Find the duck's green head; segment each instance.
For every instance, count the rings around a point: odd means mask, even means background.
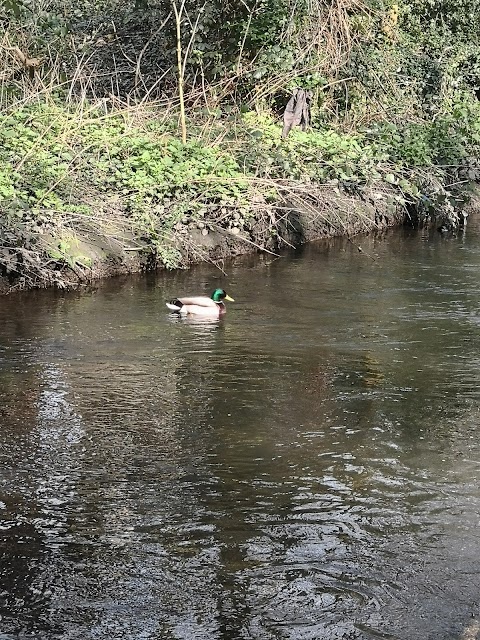
[[[212,300],[217,303],[223,302],[225,300],[233,302],[235,300],[234,299],[227,295],[227,293],[222,289],[218,288],[213,292],[212,296]]]

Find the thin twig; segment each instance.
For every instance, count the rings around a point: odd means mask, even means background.
[[[142,49],[138,55],[135,72],[134,88],[138,87],[138,80],[141,75],[141,70],[140,72],[142,58],[148,47],[161,30],[162,30],[171,18],[172,12],[170,12],[166,18],[158,28],[154,32],[147,41]]]

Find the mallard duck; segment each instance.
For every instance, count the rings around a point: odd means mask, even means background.
[[[184,315],[190,314],[193,315],[200,315],[212,317],[219,317],[224,315],[227,311],[223,300],[234,301],[223,289],[217,288],[213,293],[211,297],[203,296],[175,298],[166,303],[167,307],[172,311]]]

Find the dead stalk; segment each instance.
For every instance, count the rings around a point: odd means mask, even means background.
[[[178,91],[180,106],[180,120],[183,145],[186,144],[187,138],[186,117],[185,112],[184,89],[184,62],[182,54],[181,31],[181,20],[185,4],[185,0],[183,0],[179,10],[175,0],[172,0],[172,4],[175,16],[177,48],[177,63],[178,85]]]
[[[146,51],[149,46],[155,37],[160,33],[171,18],[171,11],[167,17],[162,23],[149,38],[140,52],[137,59],[135,66],[135,75],[134,88],[136,89],[142,76],[141,75],[141,64],[142,58]],[[142,78],[142,84],[144,84],[144,88],[146,88],[144,83]]]
[[[249,12],[249,16],[245,31],[240,48],[237,61],[237,75],[240,75],[241,63],[246,40],[249,32],[254,13],[257,7],[258,0],[256,0],[255,4],[253,9],[249,9],[245,2],[242,0],[242,4],[246,7]]]

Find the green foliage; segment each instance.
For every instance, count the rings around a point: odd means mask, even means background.
[[[32,221],[40,225],[50,225],[59,218],[76,214],[92,214],[91,208],[83,204],[102,194],[107,201],[120,197],[121,208],[130,219],[134,230],[168,267],[178,263],[179,252],[165,245],[171,238],[175,225],[186,216],[192,221],[197,219],[204,203],[219,204],[225,201],[246,203],[247,185],[239,166],[231,154],[218,148],[205,146],[193,139],[185,145],[165,131],[162,135],[157,125],[142,130],[129,126],[121,115],[106,117],[92,108],[82,115],[53,102],[33,104],[0,116],[0,206],[4,212],[19,224]],[[69,263],[71,244],[61,241],[51,251],[51,257]]]
[[[251,67],[252,78],[258,79],[271,70],[279,71],[291,68],[296,54],[284,36],[305,14],[308,3],[304,0],[258,0],[254,3],[232,2],[215,2],[203,3],[196,0],[186,0],[185,10],[192,24],[199,17],[193,36],[193,54],[192,61],[200,64],[210,77],[222,75],[236,68],[239,62],[238,56],[241,51],[243,65]],[[164,1],[161,5],[164,14],[168,13],[169,3]],[[191,36],[191,31],[187,28],[184,34],[187,43]]]
[[[5,214],[20,224],[31,222],[47,228],[59,217],[95,215],[90,204],[95,197],[117,202],[136,234],[165,265],[171,267],[178,264],[181,255],[172,243],[179,225],[204,224],[206,210],[214,211],[225,206],[242,209],[242,220],[249,217],[249,179],[272,180],[273,193],[276,180],[290,180],[358,191],[374,183],[381,183],[398,189],[402,197],[418,198],[421,190],[414,173],[435,166],[446,182],[455,182],[461,177],[476,178],[480,141],[480,108],[468,93],[457,92],[448,109],[434,120],[398,123],[376,123],[362,132],[350,133],[324,126],[306,131],[294,128],[286,139],[281,138],[281,126],[271,115],[259,115],[253,112],[244,113],[234,125],[235,137],[227,135],[221,145],[207,146],[194,137],[185,145],[171,135],[168,123],[162,126],[152,121],[141,129],[134,127],[121,114],[106,117],[93,108],[85,109],[81,119],[78,113],[53,102],[32,104],[0,117],[0,203]],[[72,243],[61,241],[52,248],[51,257],[68,263],[86,264],[72,254]]]
[[[68,32],[68,26],[63,15],[65,10],[60,4],[52,3],[44,3],[40,5],[33,0],[4,0],[0,9],[0,21],[7,22],[11,21],[16,24],[20,24],[25,28],[29,30],[30,34],[35,36],[35,48],[47,45],[52,39],[65,37]]]
[[[430,0],[426,3],[422,0],[408,0],[403,4],[402,21],[404,28],[418,36],[424,36],[426,31],[438,31],[453,36],[457,39],[466,40],[476,40],[480,29],[480,17],[477,0]]]
[[[0,183],[3,196],[16,198],[20,207],[51,206],[62,207],[76,180],[73,171],[84,171],[87,178],[105,191],[118,190],[125,196],[133,196],[137,199],[154,198],[159,201],[166,197],[179,197],[183,194],[194,195],[205,193],[210,197],[227,193],[233,196],[241,195],[243,187],[237,181],[229,179],[240,177],[239,167],[231,155],[193,140],[185,145],[168,134],[159,139],[153,135],[131,128],[127,129],[121,116],[112,116],[105,120],[95,115],[77,124],[75,113],[56,105],[35,105],[16,110],[13,114],[0,116]],[[209,184],[210,177],[215,177],[216,184]]]
[[[451,168],[461,166],[469,158],[478,157],[480,150],[480,105],[467,94],[458,94],[449,109],[434,120],[422,122],[407,122],[399,124],[387,123],[378,123],[367,132],[372,141],[374,148],[388,154],[389,159],[405,167],[427,167],[437,165]]]
[[[360,135],[343,134],[331,129],[303,131],[295,128],[286,139],[281,139],[279,126],[269,116],[259,117],[251,113],[244,116],[247,135],[243,161],[249,171],[258,176],[276,179],[285,178],[308,182],[340,184],[347,188],[366,184],[370,180],[380,177],[378,169],[383,154],[375,154],[373,149]]]
[[[24,217],[39,208],[69,208],[67,204],[68,192],[71,187],[71,182],[68,171],[72,158],[71,150],[58,135],[60,127],[59,121],[54,119],[50,122],[50,116],[44,107],[26,106],[10,114],[0,115],[0,196],[3,209]],[[45,128],[47,119],[51,126]]]
[[[336,108],[351,120],[358,121],[368,119],[396,122],[407,120],[430,119],[448,110],[458,91],[478,91],[480,87],[480,43],[478,39],[480,20],[477,0],[429,0],[405,0],[385,3],[378,0],[367,0],[371,13],[351,16],[351,27],[356,36],[350,58],[340,73],[349,81],[336,87],[334,94]]]

